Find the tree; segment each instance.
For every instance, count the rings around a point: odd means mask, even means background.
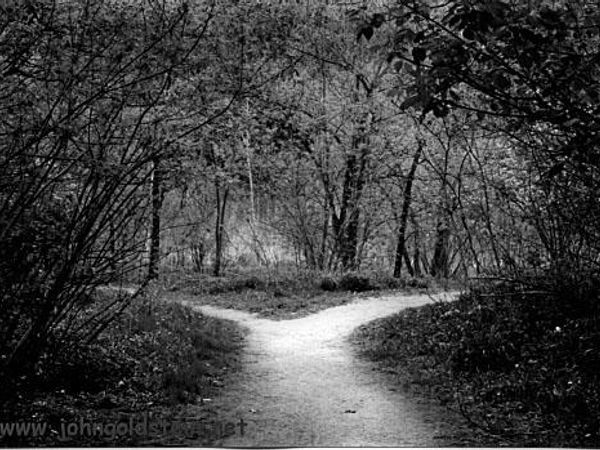
[[[143,2],[133,5],[89,0],[83,3],[39,1],[2,6],[0,45],[1,109],[0,194],[0,303],[5,314],[0,324],[1,372],[12,378],[34,364],[52,340],[65,343],[75,335],[81,340],[88,341],[96,337],[113,317],[125,307],[129,296],[121,295],[96,309],[88,307],[88,299],[99,285],[122,278],[136,269],[145,241],[143,225],[149,203],[146,189],[158,151],[148,139],[175,71],[200,43],[203,26],[211,14],[195,11],[194,20],[187,4]]]
[[[395,258],[394,270],[393,275],[397,278],[401,277],[402,261],[405,260],[409,271],[412,275],[414,271],[407,256],[406,243],[406,232],[410,207],[412,196],[412,188],[416,172],[423,148],[423,143],[419,141],[417,144],[417,148],[413,156],[409,172],[408,172],[404,188],[402,207]],[[414,263],[418,266],[418,258]]]
[[[381,29],[394,33],[393,45],[386,48],[385,58],[398,69],[402,84],[393,91],[402,98],[403,106],[442,117],[454,108],[466,111],[484,127],[504,136],[505,142],[520,149],[527,162],[535,169],[538,189],[545,193],[543,205],[537,201],[536,226],[540,238],[556,265],[564,266],[564,259],[598,265],[597,259],[582,249],[598,248],[598,236],[590,226],[598,217],[598,207],[582,200],[598,192],[599,147],[600,139],[598,132],[600,66],[598,56],[600,32],[597,26],[600,10],[594,3],[571,1],[471,1],[455,0],[448,2],[406,1],[400,0],[385,11],[357,14],[359,35],[373,35],[374,22],[385,22]],[[561,237],[558,241],[550,237],[549,228],[554,222]],[[584,217],[572,208],[574,204],[584,205],[587,211]]]

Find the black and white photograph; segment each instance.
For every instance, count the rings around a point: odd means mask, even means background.
[[[0,0],[0,447],[208,447],[212,448],[353,447],[511,447],[600,448],[600,2],[585,0]]]

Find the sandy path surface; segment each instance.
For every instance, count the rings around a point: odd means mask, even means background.
[[[236,321],[249,329],[242,371],[235,375],[231,385],[221,397],[213,400],[213,405],[223,423],[244,420],[244,434],[237,426],[233,435],[220,441],[217,445],[232,446],[437,446],[449,445],[442,437],[448,433],[447,412],[440,408],[411,399],[396,390],[386,381],[385,376],[375,371],[370,363],[356,358],[346,338],[357,327],[372,320],[390,315],[408,307],[419,306],[433,301],[453,298],[446,294],[439,296],[399,296],[365,299],[341,306],[331,308],[300,319],[276,321],[258,318],[254,315],[240,311],[220,309],[212,306],[193,306],[205,314]]]

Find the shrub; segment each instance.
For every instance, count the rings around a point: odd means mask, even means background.
[[[411,277],[406,280],[406,286],[419,289],[426,289],[430,287],[430,280],[426,278],[416,277]]]
[[[546,279],[541,285],[528,280],[528,292],[523,292],[521,285],[495,285],[491,288],[480,285],[477,292],[462,296],[458,301],[426,305],[382,320],[375,326],[363,327],[355,339],[366,356],[394,368],[405,385],[428,393],[462,412],[473,423],[500,436],[507,436],[513,444],[546,446],[550,443],[571,446],[596,447],[600,439],[600,392],[598,378],[600,367],[600,332],[599,327],[600,303],[590,287],[583,299],[578,292],[556,294],[549,289]],[[522,436],[524,441],[513,440]]]
[[[327,276],[322,278],[319,284],[319,288],[325,291],[332,292],[330,291],[335,291],[338,287],[338,286],[337,282],[332,278]]]
[[[357,292],[362,292],[367,291],[375,289],[374,288],[371,283],[369,278],[365,276],[353,273],[347,273],[340,278],[339,286],[341,290]]]
[[[251,276],[241,280],[241,286],[248,289],[263,289],[266,287],[266,283],[261,279],[256,276]]]
[[[402,277],[403,278],[396,278],[384,272],[382,273],[376,273],[373,278],[377,288],[382,289],[402,289],[406,287],[406,279]]]
[[[44,353],[36,365],[35,378],[28,382],[47,390],[63,390],[73,393],[82,392],[97,393],[116,383],[121,378],[133,375],[133,368],[130,362],[123,359],[114,347],[106,347],[96,343],[89,345],[83,345],[81,340],[70,342],[57,342],[50,346],[49,350]]]

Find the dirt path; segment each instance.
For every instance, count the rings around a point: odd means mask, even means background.
[[[242,417],[245,423],[243,437],[236,426],[235,434],[217,443],[226,446],[439,446],[449,444],[442,438],[448,431],[447,412],[433,406],[417,403],[391,388],[382,374],[375,372],[370,364],[354,357],[346,337],[359,325],[394,313],[408,307],[418,306],[433,301],[432,297],[420,295],[367,299],[328,309],[301,319],[278,321],[262,319],[248,313],[209,306],[193,306],[206,314],[236,321],[250,330],[242,371],[236,375],[231,387],[219,398],[212,400],[221,422],[237,422]],[[450,298],[446,295],[436,299]]]

